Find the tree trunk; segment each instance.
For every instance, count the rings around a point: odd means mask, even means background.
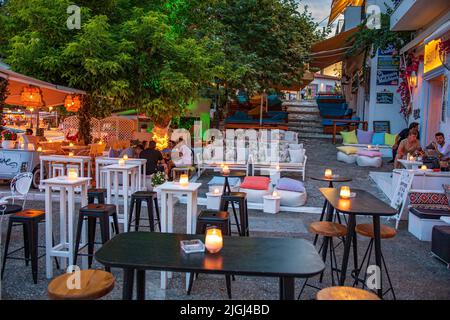
[[[78,112],[79,126],[79,138],[83,143],[87,145],[87,144],[91,143],[90,123],[92,103],[92,97],[89,95],[85,95],[82,99],[82,103],[80,108]]]

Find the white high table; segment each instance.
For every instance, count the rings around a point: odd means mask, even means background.
[[[173,233],[173,220],[174,216],[173,195],[187,195],[187,201],[186,234],[195,234],[196,225],[198,213],[197,212],[197,200],[198,190],[202,183],[190,183],[186,186],[182,186],[177,182],[165,182],[165,183],[157,187],[156,191],[161,193],[161,232],[169,233]],[[167,289],[167,279],[172,273],[161,272],[161,289]],[[189,274],[186,274],[186,289],[188,288],[189,278]]]
[[[106,181],[103,177],[102,173],[105,172],[104,167],[113,164],[117,164],[120,158],[102,157],[97,157],[95,160],[95,178],[97,185],[101,188],[105,188]],[[146,189],[145,181],[146,179],[146,166],[147,160],[138,158],[130,158],[125,162],[128,164],[133,164],[138,165],[138,190],[140,191]]]
[[[81,192],[81,207],[86,206],[88,202],[87,194],[88,186],[91,178],[87,177],[81,177],[74,179],[69,179],[65,176],[61,176],[41,181],[45,189],[45,208],[46,242],[46,275],[48,279],[53,278],[53,272],[52,257],[67,258],[69,267],[73,265],[74,249],[74,231],[75,225],[74,221],[75,213],[75,188],[80,188]],[[59,223],[60,231],[60,242],[54,246],[53,241],[53,222],[52,195],[53,187],[58,187],[59,191],[60,217]],[[83,247],[86,243],[86,232],[83,231],[80,247]],[[85,269],[87,266],[87,259],[83,256],[82,263]],[[65,269],[66,263],[66,259],[61,260],[61,267]],[[82,228],[85,231],[88,229]]]
[[[405,168],[406,169],[412,169],[414,170],[419,168],[424,163],[421,161],[412,161],[405,159],[398,159],[398,163],[399,161]]]
[[[118,218],[119,223],[123,223],[124,227],[124,232],[128,232],[128,201],[130,190],[130,185],[129,174],[131,177],[131,193],[135,192],[138,184],[137,179],[137,173],[139,165],[129,163],[124,165],[114,164],[109,165],[102,168],[107,172],[107,203],[112,204],[112,193],[114,189],[115,202]],[[119,215],[119,173],[121,173],[122,178],[123,194],[123,215]],[[114,175],[114,181],[112,181],[112,175]]]

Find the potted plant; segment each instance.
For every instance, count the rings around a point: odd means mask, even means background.
[[[1,132],[2,140],[2,148],[9,149],[13,149],[15,146],[16,141],[15,141],[17,138],[17,134],[14,132],[9,130],[5,130]]]
[[[152,188],[156,188],[158,186],[166,182],[166,177],[164,172],[160,171],[155,173],[154,173],[151,178],[151,186]]]

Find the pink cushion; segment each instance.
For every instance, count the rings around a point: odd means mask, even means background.
[[[243,182],[240,186],[240,188],[258,190],[267,190],[269,189],[270,179],[269,177],[251,176],[246,176],[248,177],[245,177]]]
[[[380,157],[383,155],[378,151],[361,150],[360,150],[356,153],[361,156],[372,157]]]

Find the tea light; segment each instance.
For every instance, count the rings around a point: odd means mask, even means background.
[[[119,159],[118,162],[119,167],[120,166],[124,166],[125,164],[125,160],[123,159]]]
[[[326,178],[332,178],[332,170],[330,169],[326,169],[324,175]]]
[[[423,165],[419,168],[422,170],[427,170],[428,169],[426,165]]]
[[[76,180],[78,177],[78,173],[76,169],[74,168],[70,168],[68,171],[68,179],[71,180]]]
[[[75,145],[73,143],[69,143],[69,147],[73,147]]]
[[[212,227],[207,229],[206,233],[205,242],[205,246],[207,250],[211,253],[215,253],[219,252],[222,248],[223,246],[223,242],[222,231],[216,227]]]
[[[37,150],[38,152],[42,152],[42,147],[38,147]]]
[[[344,199],[346,199],[350,198],[351,195],[350,188],[349,186],[342,186],[340,189],[340,197]]]
[[[69,157],[73,157],[74,155],[74,153],[73,152],[69,152]]]
[[[369,144],[367,147],[368,150],[371,150],[372,148],[371,144],[370,146]]]
[[[278,197],[279,196],[277,191],[273,191],[272,196],[273,197]]]
[[[222,169],[222,172],[225,174],[229,174],[230,172],[229,167],[226,165],[224,165]]]
[[[189,184],[189,179],[187,174],[181,174],[180,177],[180,185],[184,187],[188,186]]]
[[[220,190],[217,188],[215,188],[213,192],[215,195],[219,195],[220,194]]]
[[[414,156],[410,156],[409,159],[409,161],[415,161],[415,157]]]
[[[123,160],[126,161],[129,159],[127,154],[126,153],[123,157]]]

